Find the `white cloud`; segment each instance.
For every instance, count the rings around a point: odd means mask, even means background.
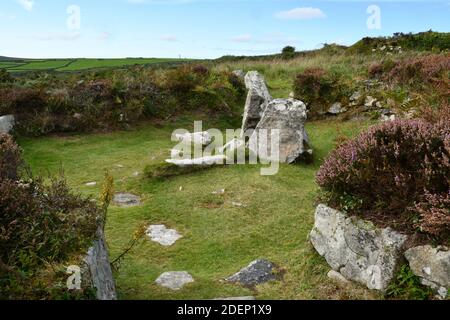
[[[249,34],[243,34],[232,38],[231,41],[236,42],[242,43],[249,42],[252,40],[252,36]]]
[[[307,7],[298,7],[300,8],[295,8],[291,10],[286,11],[282,11],[275,14],[275,17],[279,19],[292,20],[303,20],[310,19],[323,18],[326,16],[319,8]]]
[[[170,42],[177,42],[178,40],[176,36],[171,34],[167,34],[162,36],[161,35],[160,40]]]
[[[35,3],[34,0],[17,0],[17,1],[25,10],[30,11],[32,10]]]

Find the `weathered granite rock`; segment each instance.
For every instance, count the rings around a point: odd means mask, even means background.
[[[212,143],[213,142],[213,138],[209,133],[205,131],[206,132],[200,132],[181,134],[176,134],[175,136],[178,141],[188,143],[198,144],[206,146]]]
[[[113,202],[115,205],[123,207],[129,207],[138,206],[142,203],[140,197],[129,193],[116,193],[114,197]]]
[[[378,100],[370,96],[367,96],[365,101],[364,105],[366,108],[370,108],[374,107],[374,106],[377,101]]]
[[[342,284],[348,284],[350,281],[347,280],[343,275],[338,272],[334,270],[330,270],[327,274],[327,277],[332,280]]]
[[[96,296],[98,300],[117,300],[117,295],[109,258],[108,252],[103,231],[101,227],[97,230],[97,236],[91,248],[89,248],[87,255],[84,260],[87,266],[88,277],[92,287],[96,289]]]
[[[157,284],[163,287],[173,290],[179,290],[183,288],[186,284],[194,282],[194,280],[192,276],[188,273],[184,271],[180,271],[182,272],[166,272],[160,275],[158,278],[155,282]]]
[[[260,120],[267,106],[273,99],[268,90],[264,78],[256,71],[251,71],[246,74],[245,79],[246,88],[248,89],[248,94],[245,106],[243,120],[242,130],[243,134],[247,129],[255,129]]]
[[[403,245],[407,237],[391,230],[390,228],[378,229],[370,223],[356,218],[349,217],[338,211],[321,204],[316,209],[314,227],[310,234],[311,243],[320,255],[324,257],[333,270],[340,272],[346,279],[356,281],[365,285],[370,289],[385,291],[390,283],[401,260]]]
[[[245,72],[242,70],[235,70],[231,73],[233,74],[239,78],[242,79],[246,78],[245,77]]]
[[[13,129],[15,122],[15,117],[12,115],[6,115],[0,117],[0,133],[8,133]]]
[[[249,149],[256,154],[262,159],[272,161],[278,161],[284,163],[293,163],[305,157],[310,157],[313,151],[308,147],[309,139],[305,129],[305,124],[307,117],[307,110],[306,106],[303,102],[292,99],[276,99],[269,103],[261,119],[249,141]],[[275,133],[272,129],[278,129],[280,135],[279,158],[276,157],[276,150],[272,150],[272,137]],[[262,140],[261,135],[268,138]]]
[[[344,108],[340,102],[336,102],[329,108],[328,113],[332,115],[337,115],[345,112],[348,110],[345,107]]]
[[[172,245],[178,240],[183,237],[176,230],[172,229],[167,229],[165,225],[152,225],[147,229],[146,234],[151,240],[160,244],[164,246],[170,246]]]
[[[264,283],[273,280],[277,279],[276,275],[274,274],[276,267],[274,264],[266,260],[259,259],[252,262],[246,267],[241,270],[235,274],[225,279],[227,282],[238,283],[247,286],[252,286]]]
[[[424,246],[420,246],[409,249],[405,252],[405,256],[413,273],[420,278],[422,283],[430,287],[436,291],[442,296],[441,292],[445,292],[445,297],[450,287],[450,250],[445,247],[438,247],[434,248],[429,245]]]

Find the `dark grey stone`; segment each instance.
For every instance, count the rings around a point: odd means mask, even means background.
[[[276,266],[272,263],[266,260],[260,259],[252,262],[245,268],[241,270],[237,273],[225,279],[226,281],[235,283],[239,283],[246,286],[252,286],[264,283],[272,280],[276,280],[278,278],[274,273]]]

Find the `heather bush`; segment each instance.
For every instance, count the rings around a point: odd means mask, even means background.
[[[330,204],[353,214],[361,214],[382,224],[396,227],[413,233],[418,227],[423,233],[440,238],[447,238],[450,213],[448,197],[450,182],[450,122],[442,121],[434,124],[421,120],[397,120],[372,127],[354,139],[345,142],[330,154],[317,174],[317,182],[329,195]]]
[[[21,151],[17,144],[15,143],[10,135],[4,133],[0,133],[0,180],[10,179],[11,180],[16,180],[19,175],[19,170],[23,163],[21,156]]]

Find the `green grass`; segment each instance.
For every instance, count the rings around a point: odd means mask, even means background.
[[[126,59],[57,59],[27,60],[18,62],[10,61],[0,61],[0,69],[6,69],[11,72],[42,71],[59,71],[63,72],[68,71],[79,71],[93,69],[116,68],[133,65],[150,65],[155,64],[170,63],[172,62],[177,63],[191,61],[188,59],[152,58],[128,58]]]
[[[151,58],[147,59],[135,58],[131,58],[129,59],[78,59],[71,64],[58,70],[59,71],[74,71],[90,69],[97,68],[109,68],[126,66],[133,65],[139,65],[156,64],[170,62],[182,62],[187,60],[173,59],[167,59]]]
[[[36,174],[57,173],[62,166],[70,184],[84,194],[97,195],[100,191],[104,170],[108,169],[115,178],[115,190],[131,192],[140,195],[144,201],[142,207],[126,208],[110,207],[106,229],[111,258],[117,257],[132,237],[133,232],[142,224],[164,224],[181,232],[185,236],[172,247],[165,248],[146,239],[126,257],[116,275],[117,285],[120,299],[208,299],[231,296],[255,295],[260,299],[321,299],[374,298],[378,297],[356,285],[342,288],[332,283],[326,276],[329,267],[310,245],[307,236],[313,224],[313,217],[317,187],[313,179],[322,160],[334,146],[334,141],[338,133],[353,136],[368,123],[352,122],[342,123],[326,121],[309,123],[307,127],[315,148],[316,160],[312,165],[282,165],[278,175],[266,177],[260,175],[259,166],[225,166],[175,177],[168,180],[149,180],[142,175],[145,165],[162,162],[169,154],[169,149],[175,145],[170,140],[172,130],[179,127],[191,129],[192,123],[184,121],[157,128],[147,124],[131,131],[106,134],[78,135],[63,137],[49,137],[37,139],[20,139],[19,143],[24,149],[24,156]],[[232,274],[256,258],[266,258],[278,264],[284,271],[283,280],[259,286],[255,291],[235,285],[225,284],[220,280]],[[177,292],[160,288],[154,284],[155,279],[164,271],[188,271],[196,279],[194,283]],[[225,195],[211,195],[214,190],[226,188]],[[97,187],[86,187],[85,182],[98,181]],[[232,207],[232,201],[244,203],[245,207]],[[132,174],[137,171],[141,173],[137,178]]]
[[[71,63],[73,61],[71,60],[40,60],[38,61],[32,61],[24,64],[17,67],[12,67],[8,70],[13,71],[33,71],[48,70],[52,70],[60,68],[65,66]]]

